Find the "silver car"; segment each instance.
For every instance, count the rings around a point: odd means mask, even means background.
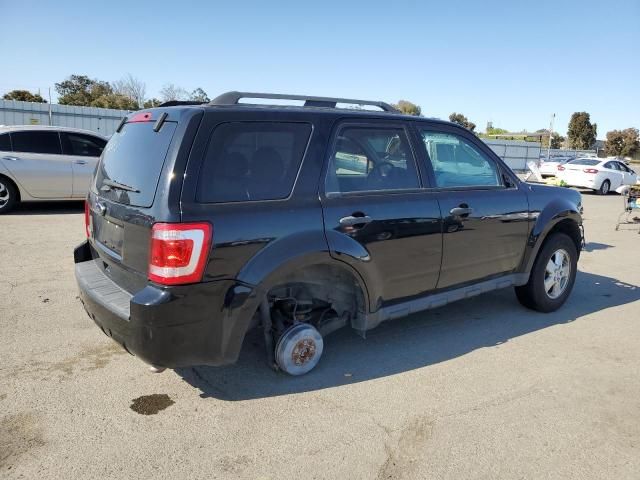
[[[28,126],[0,126],[0,214],[8,212],[19,202],[84,199],[87,194],[92,176],[107,139],[91,131],[62,127]]]

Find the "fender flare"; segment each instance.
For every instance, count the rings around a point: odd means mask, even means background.
[[[582,224],[582,217],[573,204],[566,199],[562,198],[557,198],[548,204],[538,215],[529,235],[525,252],[520,271],[526,274],[527,280],[536,258],[541,247],[548,235],[554,228],[559,223],[567,220],[575,222],[579,228]]]

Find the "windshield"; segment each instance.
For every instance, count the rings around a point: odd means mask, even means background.
[[[126,123],[120,132],[115,133],[108,142],[106,146],[96,174],[95,189],[100,195],[113,201],[120,203],[144,207],[150,207],[153,203],[158,182],[168,149],[177,125],[175,122],[166,122],[158,132],[153,131],[153,123],[149,122]]]

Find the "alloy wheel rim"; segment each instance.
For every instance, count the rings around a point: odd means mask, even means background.
[[[609,189],[609,184],[606,182],[605,182],[602,187],[603,194],[604,193],[608,193]]]
[[[566,250],[562,249],[557,249],[551,256],[545,268],[544,285],[545,291],[548,297],[552,299],[556,299],[562,295],[566,289],[570,279],[571,268],[570,257]]]
[[[4,207],[8,202],[9,200],[9,192],[7,188],[4,184],[0,182],[0,208]]]

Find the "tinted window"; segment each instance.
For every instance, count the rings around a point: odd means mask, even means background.
[[[102,139],[88,135],[74,133],[62,132],[63,146],[63,150],[65,154],[83,156],[99,157],[106,144],[106,141]]]
[[[348,127],[341,129],[336,139],[330,159],[325,189],[327,193],[408,189],[419,188],[420,184],[413,156],[404,130],[400,128],[377,128]]]
[[[570,164],[575,165],[579,165],[594,166],[599,164],[601,160],[583,159],[577,159],[569,162],[567,163]]]
[[[620,170],[626,172],[630,172],[631,170],[624,164],[620,162],[617,162]]]
[[[126,123],[121,131],[113,135],[105,147],[103,156],[96,174],[96,181],[95,186],[103,196],[117,202],[145,207],[152,206],[158,182],[171,140],[176,128],[177,123],[166,121],[158,133],[153,130],[153,122]],[[136,191],[127,191],[122,189],[110,187],[104,183],[107,179],[127,186]]]
[[[311,125],[300,123],[251,122],[234,122],[219,125],[212,134],[199,176],[197,192],[197,201],[205,203],[282,199],[287,197],[291,194],[311,131]]]
[[[25,131],[21,132],[11,132],[11,138],[13,147],[13,151],[18,152],[39,153],[46,154],[61,154],[61,147],[58,132],[52,131]]]
[[[8,133],[0,135],[0,151],[11,151],[11,146],[10,137]]]
[[[450,187],[501,186],[498,173],[497,165],[475,146],[462,137],[454,134],[426,131],[422,131],[421,134],[427,150],[434,172],[437,186],[445,188]]]

